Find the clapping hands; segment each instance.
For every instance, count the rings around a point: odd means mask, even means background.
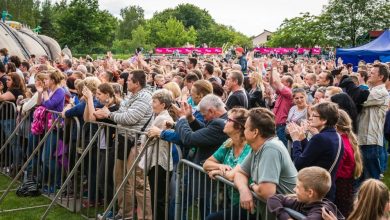
[[[287,125],[287,131],[288,131],[290,135],[292,140],[295,141],[301,141],[305,139],[306,137],[305,132],[306,134],[306,130],[304,126],[300,126],[294,122],[292,122]]]

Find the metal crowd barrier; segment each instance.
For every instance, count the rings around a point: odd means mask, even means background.
[[[56,204],[78,213],[87,219],[91,218],[104,219],[120,214],[125,218],[182,220],[191,219],[204,219],[212,213],[223,211],[224,218],[233,218],[233,207],[237,207],[239,218],[244,211],[234,201],[233,193],[235,189],[233,183],[219,176],[212,181],[202,167],[182,158],[176,166],[170,164],[172,149],[172,144],[168,146],[168,158],[160,158],[158,153],[153,155],[153,151],[159,152],[161,147],[158,138],[147,139],[144,132],[137,131],[120,126],[99,122],[88,122],[81,125],[77,118],[63,119],[60,112],[46,111],[46,119],[44,132],[38,136],[31,133],[32,111],[17,117],[15,104],[3,102],[0,106],[2,116],[1,125],[0,172],[12,176],[13,180],[0,197],[0,204],[11,190],[14,183],[18,181],[22,183],[29,181],[35,182],[39,190],[52,201],[43,214],[42,219],[46,218],[50,211]],[[256,204],[255,219],[273,219],[272,215],[268,212],[263,201],[253,193]],[[158,163],[165,159],[169,172],[164,171],[161,166],[154,166],[153,173],[150,167],[151,159]],[[291,212],[290,216],[300,217],[298,213]],[[3,129],[5,126],[9,126],[5,133]],[[22,150],[15,152],[15,146]],[[175,148],[180,156],[180,148]],[[18,165],[14,170],[13,164]]]
[[[62,185],[70,167],[69,157],[72,157],[69,150],[80,144],[79,138],[80,134],[80,124],[77,118],[67,119],[63,119],[60,112],[56,112],[48,110],[44,111],[44,126],[38,135],[31,132],[31,124],[33,120],[33,112],[35,109],[30,110],[23,115],[18,113],[18,118],[14,120],[18,123],[13,127],[13,131],[6,139],[3,143],[0,149],[1,160],[0,161],[2,166],[4,164],[11,167],[13,172],[9,172],[13,178],[11,182],[4,191],[0,198],[0,205],[10,191],[14,191],[11,187],[17,182],[24,184],[29,183],[35,186],[37,190],[41,191],[45,197],[51,198],[56,190]],[[8,152],[12,152],[12,160],[7,159]],[[17,152],[16,157],[13,152]],[[24,207],[27,209],[33,207]]]
[[[19,155],[20,151],[16,152],[16,150],[11,147],[16,145],[17,138],[15,137],[16,129],[15,130],[16,125],[16,121],[17,113],[15,103],[5,101],[0,103],[0,146],[2,146],[0,150],[0,172],[5,175],[10,176],[14,176],[20,162],[21,155]],[[10,138],[11,135],[14,138]]]

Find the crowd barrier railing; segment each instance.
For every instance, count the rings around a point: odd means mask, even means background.
[[[16,106],[12,103],[0,103],[1,114],[9,115],[1,119],[12,119],[13,125],[6,133],[2,130],[1,134],[0,163],[1,173],[15,163],[19,164],[13,173],[13,179],[0,198],[0,205],[11,190],[14,183],[19,181],[23,184],[27,181],[33,181],[37,187],[51,202],[43,214],[42,219],[46,218],[52,208],[57,204],[62,206],[87,218],[105,219],[119,214],[126,218],[149,219],[205,219],[209,214],[220,211],[224,211],[223,216],[233,218],[233,207],[237,206],[237,199],[234,194],[235,189],[233,183],[219,176],[212,180],[200,165],[181,158],[180,148],[156,138],[147,138],[146,133],[121,126],[99,122],[87,122],[82,125],[76,117],[68,119],[62,117],[61,113],[47,110],[45,112],[44,131],[40,134],[32,134],[30,125],[33,119],[33,110],[23,115],[16,114]],[[253,193],[256,204],[256,219],[272,219],[272,215],[265,209],[265,202]],[[176,163],[171,163],[173,150],[177,151],[180,160]],[[22,151],[17,151],[20,157],[15,157],[14,149],[18,145]],[[238,206],[238,216],[245,212]],[[161,154],[160,151],[165,149],[168,154]],[[4,172],[8,175],[12,172]]]
[[[80,144],[80,124],[77,118],[65,119],[61,117],[61,113],[48,110],[43,111],[41,127],[32,131],[31,127],[33,120],[33,113],[35,109],[32,109],[24,114],[18,113],[15,120],[16,125],[6,140],[2,139],[3,144],[0,149],[1,159],[1,164],[12,168],[13,172],[6,172],[11,174],[12,180],[0,198],[0,204],[10,191],[14,191],[13,187],[14,183],[19,182],[24,186],[27,182],[35,187],[38,192],[43,192],[49,199],[60,185],[61,186],[69,168],[69,164],[68,157],[72,157],[68,151],[75,146]],[[12,153],[12,160],[4,160],[10,152]]]

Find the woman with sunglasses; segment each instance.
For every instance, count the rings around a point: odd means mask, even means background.
[[[223,131],[229,136],[229,139],[225,142],[219,148],[212,156],[207,159],[203,165],[204,170],[207,171],[210,178],[215,179],[215,176],[218,175],[223,177],[231,181],[234,179],[234,175],[237,171],[236,166],[242,162],[251,151],[250,146],[246,142],[244,134],[244,127],[249,111],[243,108],[232,108],[228,113],[228,118]],[[229,190],[229,197],[232,202],[233,206],[234,206],[239,204],[239,195],[238,191],[234,190],[235,191]],[[224,211],[220,211],[222,212],[213,213],[208,216],[207,219],[223,219]]]

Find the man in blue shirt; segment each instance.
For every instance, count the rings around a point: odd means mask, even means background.
[[[238,58],[238,63],[241,67],[241,70],[245,76],[247,72],[247,61],[245,57],[244,50],[242,47],[237,47],[235,50],[237,58]]]

